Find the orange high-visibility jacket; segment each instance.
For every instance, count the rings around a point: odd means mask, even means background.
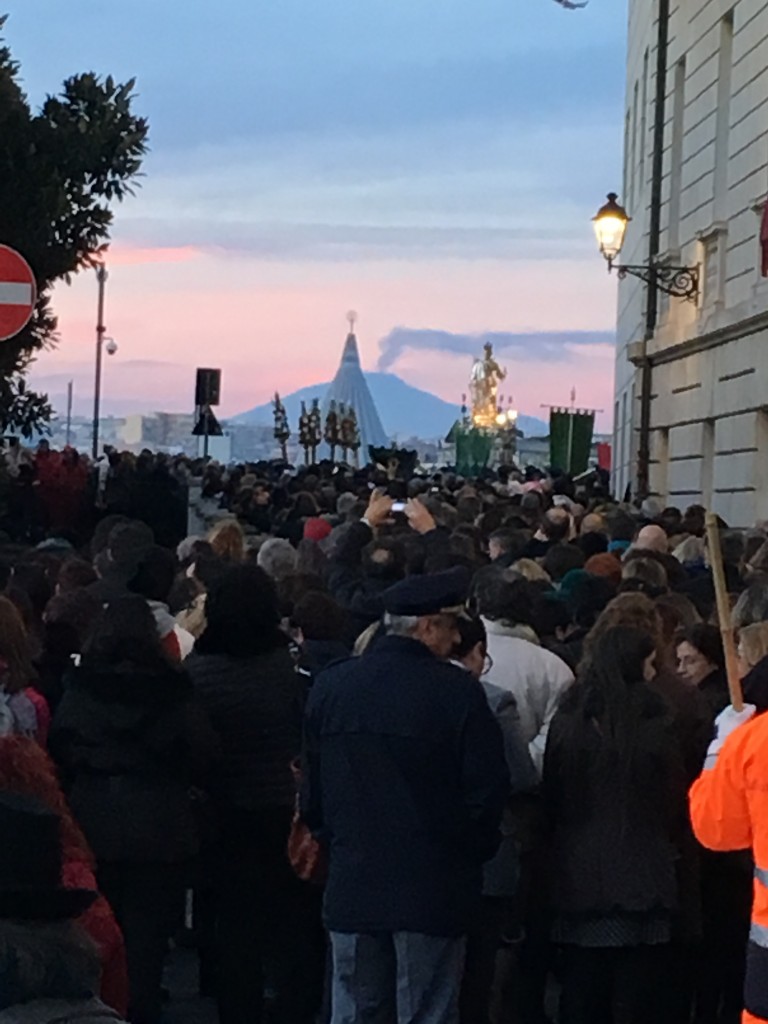
[[[717,851],[738,850],[752,848],[755,861],[754,891],[752,921],[747,957],[744,1022],[768,1022],[768,714],[764,714],[740,727],[726,740],[713,769],[704,771],[691,789],[690,804],[692,823],[696,836],[705,847]]]

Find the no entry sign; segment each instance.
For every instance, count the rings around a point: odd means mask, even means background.
[[[0,244],[0,341],[8,340],[20,332],[27,324],[32,314],[36,300],[36,287],[34,275],[28,263],[19,253],[7,246]]]

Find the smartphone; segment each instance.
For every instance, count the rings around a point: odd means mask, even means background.
[[[391,510],[394,512],[404,512],[406,507],[406,502],[402,501],[397,501],[392,503]]]

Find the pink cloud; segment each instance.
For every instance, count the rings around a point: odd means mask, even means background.
[[[106,258],[109,266],[130,266],[160,263],[174,263],[187,262],[200,258],[202,251],[192,246],[162,247],[147,247],[133,246],[122,242],[111,244]]]
[[[105,393],[126,400],[145,401],[146,409],[188,409],[195,366],[219,366],[223,371],[221,414],[230,415],[268,400],[276,388],[282,393],[330,379],[337,369],[346,330],[345,312],[352,307],[359,311],[358,335],[364,367],[372,370],[378,359],[378,341],[396,325],[438,328],[456,332],[607,329],[613,325],[616,285],[591,262],[443,261],[412,264],[394,260],[362,263],[273,263],[244,257],[235,261],[220,254],[192,249],[147,250],[124,247],[123,253],[180,253],[180,258],[149,262],[127,258],[123,262],[116,247],[106,294],[106,332],[117,340],[120,351],[105,364]],[[510,390],[520,411],[539,416],[541,402],[564,402],[575,384],[581,401],[610,411],[614,371],[611,351],[595,345],[596,350],[576,351],[562,364],[510,363]],[[40,355],[32,377],[48,378],[72,364],[93,367],[97,284],[93,273],[82,273],[70,287],[57,287],[54,297],[62,341],[57,351]],[[455,402],[466,389],[469,360],[432,352],[403,354],[392,369],[405,379]],[[145,360],[172,364],[174,370],[129,369]],[[92,371],[84,368],[78,387],[83,400],[91,387]]]

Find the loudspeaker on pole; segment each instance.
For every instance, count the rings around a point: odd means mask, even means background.
[[[215,406],[220,404],[221,376],[221,370],[210,368],[197,368],[196,376],[195,405],[199,407],[206,406]]]

